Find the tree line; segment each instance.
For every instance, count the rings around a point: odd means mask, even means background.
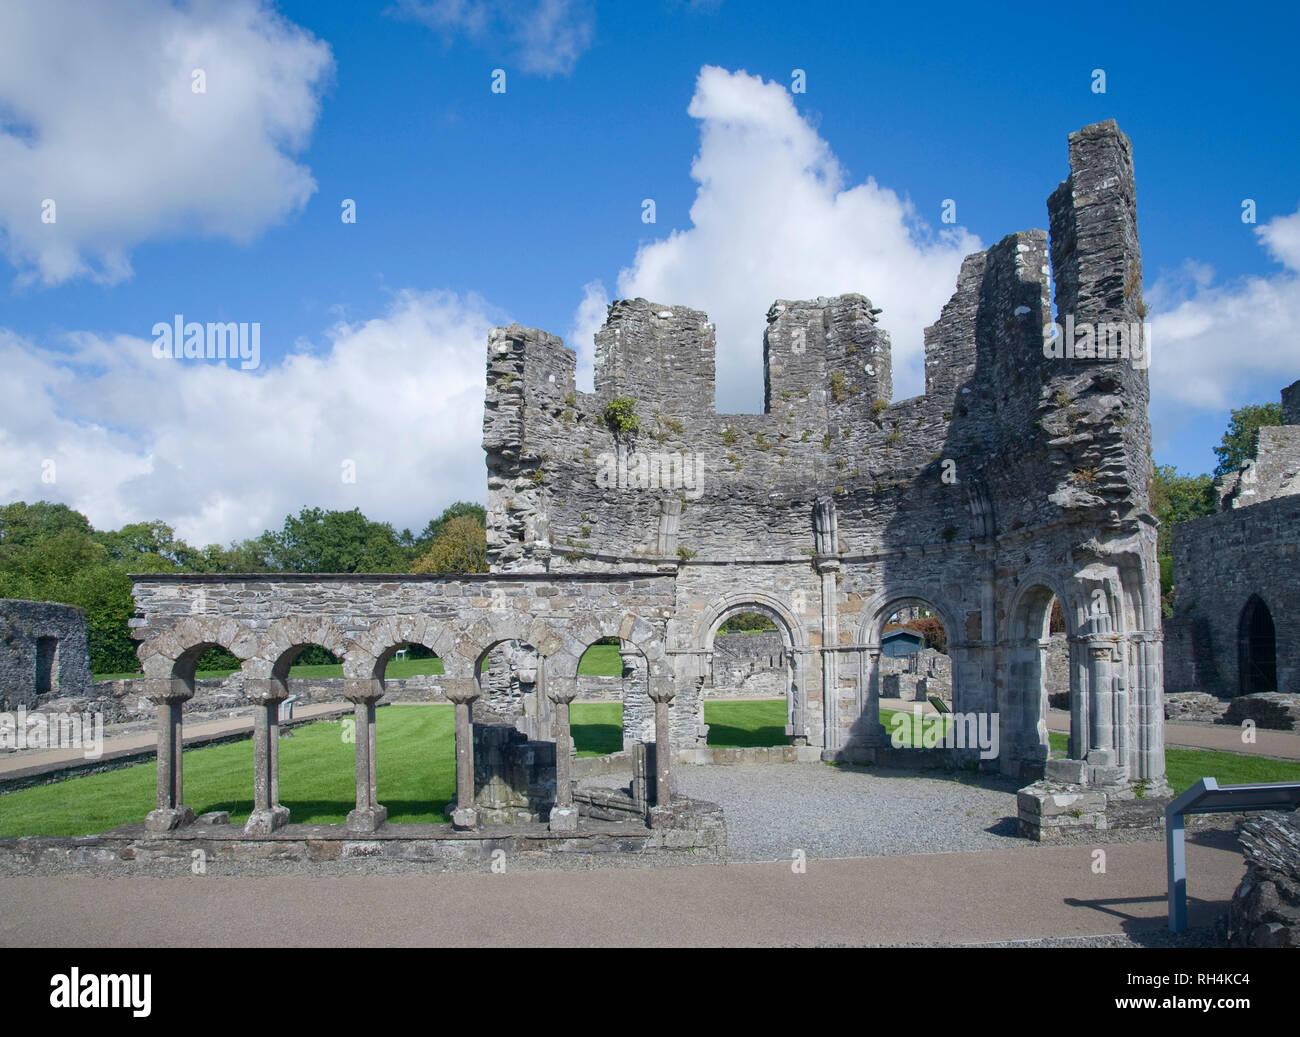
[[[86,614],[92,674],[138,672],[139,664],[127,622],[134,613],[130,573],[249,573],[486,572],[485,508],[470,502],[455,502],[427,524],[418,535],[367,518],[359,509],[342,512],[309,507],[286,517],[282,527],[224,547],[212,544],[197,549],[177,537],[172,527],[161,521],[133,523],[116,530],[95,530],[85,515],[62,504],[43,502],[0,505],[0,597],[65,603],[80,607]]]

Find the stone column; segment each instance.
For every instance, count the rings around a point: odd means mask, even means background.
[[[669,707],[675,695],[675,688],[671,678],[651,677],[649,684],[649,694],[655,705],[655,806],[662,809],[670,808],[672,797],[672,761],[671,729]]]
[[[1113,731],[1111,725],[1113,711],[1112,700],[1111,651],[1109,644],[1094,643],[1089,645],[1088,652],[1090,682],[1090,714],[1089,753],[1098,750],[1113,750]]]
[[[452,827],[461,830],[471,830],[478,826],[478,814],[475,804],[474,749],[473,736],[472,713],[473,702],[480,696],[477,682],[473,677],[453,685],[448,681],[444,695],[454,703],[455,717],[456,787],[456,804],[451,813]]]
[[[194,811],[183,803],[183,736],[182,703],[192,697],[193,691],[186,681],[175,678],[147,679],[145,695],[157,705],[157,806],[145,819],[146,832],[166,832],[193,822]]]
[[[564,832],[573,832],[578,830],[578,811],[573,807],[572,786],[572,744],[570,724],[570,706],[576,694],[576,682],[571,679],[553,679],[547,695],[553,706],[553,727],[555,738],[556,768],[556,802],[550,813],[548,826],[551,831]]]
[[[863,653],[867,664],[862,668],[861,685],[861,695],[863,703],[861,716],[862,740],[865,745],[878,747],[890,744],[889,736],[880,721],[879,689],[879,663],[881,652],[878,647],[872,647]]]
[[[278,772],[279,706],[287,696],[287,689],[281,681],[273,679],[246,679],[244,686],[245,696],[255,705],[254,756],[254,808],[245,826],[245,835],[265,836],[288,823],[290,811],[278,802]]]
[[[816,565],[821,578],[822,628],[822,679],[824,736],[822,757],[826,760],[835,760],[842,745],[842,735],[839,722],[837,578],[840,565],[838,559],[819,559]]]
[[[344,683],[344,696],[355,705],[355,750],[356,808],[347,815],[347,826],[350,831],[372,833],[386,822],[387,809],[377,804],[375,745],[375,704],[383,694],[382,682],[372,679],[347,679]]]

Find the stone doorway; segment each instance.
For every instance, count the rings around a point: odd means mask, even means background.
[[[1276,646],[1275,628],[1269,609],[1258,596],[1252,595],[1243,610],[1239,625],[1238,643],[1239,653],[1240,695],[1277,691]]]

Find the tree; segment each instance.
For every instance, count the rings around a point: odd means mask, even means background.
[[[1215,513],[1217,509],[1217,497],[1213,482],[1209,475],[1180,475],[1174,466],[1159,466],[1154,467],[1151,500],[1151,506],[1160,523],[1157,552],[1159,556],[1172,555],[1172,527],[1175,523]]]
[[[1236,471],[1253,452],[1257,432],[1260,427],[1281,425],[1282,421],[1280,402],[1245,406],[1232,411],[1229,426],[1225,432],[1220,445],[1214,448],[1219,462],[1213,474],[1216,479],[1232,471]]]
[[[406,568],[406,556],[391,525],[368,520],[357,508],[346,512],[304,507],[298,516],[287,516],[281,531],[268,537],[270,567],[275,571],[312,573],[399,572]]]
[[[427,553],[433,542],[439,538],[450,521],[458,517],[472,517],[482,526],[486,527],[486,512],[484,507],[476,503],[465,501],[458,501],[446,507],[439,517],[430,521],[411,546],[415,549],[415,557],[420,557]]]
[[[466,514],[453,517],[445,523],[441,533],[433,542],[427,552],[415,562],[411,569],[412,573],[470,573],[487,571],[486,527],[473,516]]]

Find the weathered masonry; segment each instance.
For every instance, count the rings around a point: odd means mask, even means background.
[[[1204,691],[1221,697],[1274,692],[1300,694],[1300,642],[1295,632],[1300,619],[1300,400],[1299,380],[1282,391],[1282,426],[1260,427],[1252,457],[1219,483],[1220,513],[1178,524],[1174,529],[1175,616],[1165,624],[1170,686],[1180,691]]]
[[[0,598],[0,709],[32,704],[41,696],[75,696],[88,694],[91,687],[85,614],[75,606]]]
[[[186,696],[199,653],[217,643],[243,658],[248,696],[269,706],[258,730],[257,823],[278,825],[273,707],[292,659],[305,644],[322,644],[341,658],[357,710],[357,826],[382,824],[369,738],[386,658],[403,644],[426,644],[445,659],[448,695],[458,701],[458,823],[473,824],[471,723],[508,720],[528,737],[567,746],[567,706],[582,649],[599,637],[619,637],[625,653],[625,744],[673,745],[658,761],[665,795],[671,757],[690,759],[707,742],[702,707],[714,688],[716,631],[738,611],[766,614],[780,635],[789,738],[801,758],[902,763],[879,720],[882,627],[903,608],[926,606],[945,626],[955,712],[994,718],[1002,773],[1045,782],[1026,791],[1036,826],[1075,789],[1093,804],[1164,791],[1162,661],[1155,523],[1148,504],[1152,470],[1132,145],[1111,121],[1069,136],[1070,177],[1047,199],[1049,233],[1023,230],[964,260],[954,295],[925,335],[926,394],[892,403],[890,342],[869,299],[859,295],[773,303],[764,340],[765,413],[715,413],[713,332],[703,312],[639,300],[615,302],[596,340],[595,393],[575,390],[575,354],[549,333],[513,325],[490,333],[483,439],[488,468],[490,577],[138,577],[140,653],[160,704],[159,825],[183,819],[177,702]],[[1068,758],[1049,759],[1044,681],[1052,601],[1061,603],[1068,638],[1071,717]],[[480,679],[477,667],[496,646],[510,665]],[[1068,329],[1069,342],[1044,340],[1054,320]],[[570,798],[567,775],[557,774],[557,809]],[[977,764],[979,749],[965,748],[954,759]]]

